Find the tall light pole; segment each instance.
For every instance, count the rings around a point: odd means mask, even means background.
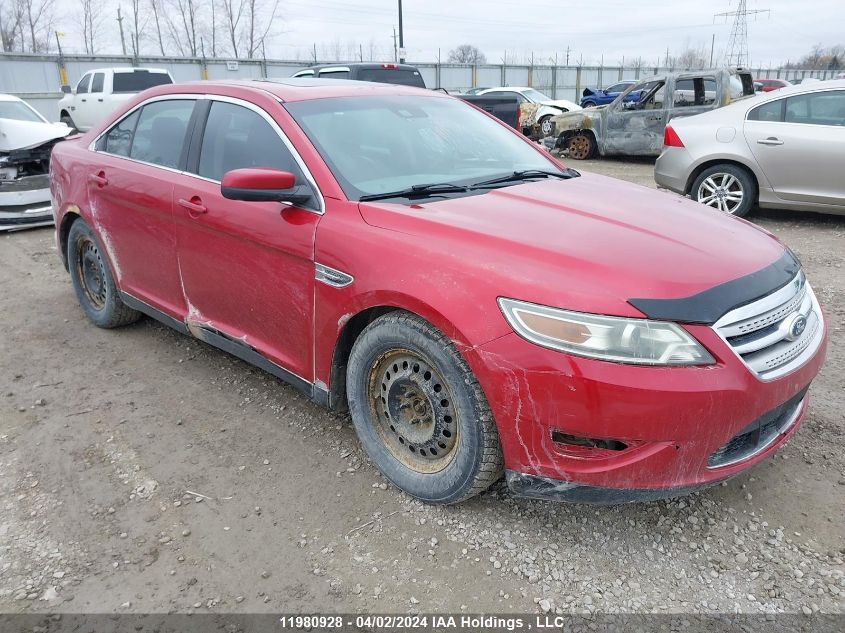
[[[403,21],[402,0],[398,0],[398,15],[399,37],[399,62],[404,64],[405,60],[404,54],[405,52],[404,48],[403,25]]]

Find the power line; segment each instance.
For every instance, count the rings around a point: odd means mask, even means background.
[[[756,9],[748,10],[747,5],[747,0],[739,0],[737,10],[715,14],[714,19],[721,17],[735,17],[726,53],[726,62],[728,66],[746,67],[750,64],[748,48],[748,34],[747,30],[748,16],[764,13],[770,14],[770,9]]]

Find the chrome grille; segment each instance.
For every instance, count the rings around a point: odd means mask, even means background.
[[[756,375],[765,380],[773,379],[786,374],[800,366],[815,352],[821,342],[824,330],[821,311],[812,289],[800,271],[788,284],[763,298],[735,309],[723,316],[714,326],[715,330]]]

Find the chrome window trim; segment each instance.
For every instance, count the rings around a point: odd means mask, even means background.
[[[305,178],[315,193],[318,203],[318,209],[302,209],[322,216],[325,212],[325,199],[314,178],[301,156],[280,127],[266,111],[258,106],[246,100],[222,95],[204,94],[175,93],[152,97],[138,104],[118,119],[114,121],[89,144],[88,150],[97,153],[101,153],[118,158],[179,174],[220,185],[220,181],[191,172],[151,163],[127,156],[123,156],[95,149],[101,137],[118,124],[146,105],[154,102],[170,100],[206,100],[223,102],[244,107],[254,112],[263,118],[277,134],[292,156],[301,170]]]
[[[319,69],[319,74],[337,72],[350,72],[351,69],[347,66],[337,66],[333,67],[328,67]]]
[[[785,121],[761,121],[753,119],[749,119],[750,113],[761,107],[779,101],[784,101],[790,98],[795,97],[807,96],[824,92],[841,91],[845,91],[845,87],[821,87],[814,90],[809,90],[805,92],[790,93],[785,95],[778,95],[777,97],[755,105],[747,110],[744,119],[746,121],[761,123],[770,123],[786,125],[802,125],[841,128],[841,125],[833,125],[817,123],[805,123]]]

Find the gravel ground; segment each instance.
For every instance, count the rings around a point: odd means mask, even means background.
[[[284,611],[642,613],[844,613],[845,571],[845,468],[841,445],[845,421],[842,383],[845,343],[845,218],[761,212],[751,218],[787,242],[800,255],[829,318],[832,335],[827,365],[813,386],[811,412],[793,441],[774,458],[719,487],[679,500],[604,508],[514,499],[500,482],[483,496],[456,507],[426,507],[388,485],[366,460],[347,417],[325,412],[267,374],[149,320],[117,331],[98,330],[84,319],[57,255],[50,228],[0,236],[0,313],[3,321],[0,366],[0,612],[243,612]],[[649,162],[587,161],[574,166],[653,186]]]

